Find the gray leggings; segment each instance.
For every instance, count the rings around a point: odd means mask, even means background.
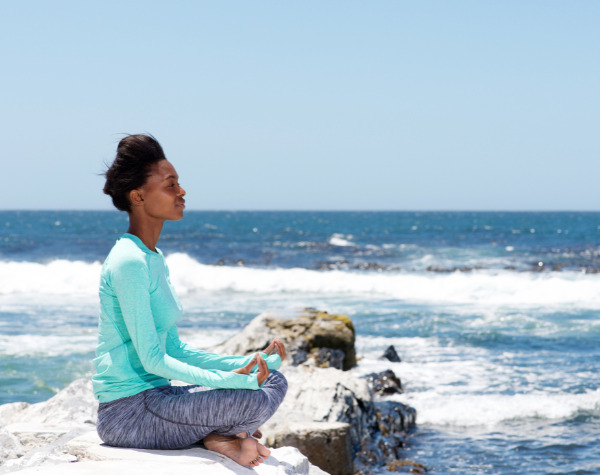
[[[244,432],[252,433],[273,415],[281,403],[287,390],[287,381],[281,373],[273,370],[260,390],[234,389],[215,389],[198,386],[163,386],[147,390],[135,395],[99,404],[97,430],[100,437],[105,443],[112,446],[147,449],[179,449],[198,442],[209,434],[232,435]]]

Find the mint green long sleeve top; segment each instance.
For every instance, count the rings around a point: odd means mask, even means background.
[[[223,356],[193,348],[180,340],[176,324],[182,316],[182,307],[170,281],[168,268],[163,255],[159,249],[155,252],[149,250],[137,236],[126,233],[117,242],[110,252],[102,267],[99,291],[100,299],[100,316],[98,330],[98,342],[94,364],[97,372],[92,378],[94,393],[99,402],[107,402],[137,394],[145,390],[169,384],[173,380],[215,388],[259,389],[256,374],[244,375],[231,372],[249,363],[251,356]],[[278,354],[268,356],[263,353],[269,369],[279,369],[282,362]]]

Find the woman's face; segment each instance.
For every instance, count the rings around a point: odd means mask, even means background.
[[[178,184],[179,177],[174,167],[169,161],[165,159],[153,164],[150,168],[150,175],[145,183],[139,190],[143,201],[141,203],[145,212],[150,216],[158,219],[169,220],[178,220],[182,218],[185,207],[185,201],[183,197],[186,193],[184,189]]]

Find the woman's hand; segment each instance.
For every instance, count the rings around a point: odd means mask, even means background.
[[[283,343],[278,339],[274,339],[271,344],[269,344],[267,348],[263,351],[268,355],[270,355],[274,352],[278,353],[282,361],[285,359],[286,355],[286,351]]]
[[[262,356],[257,353],[246,365],[240,368],[233,370],[234,373],[249,375],[252,371],[256,365],[258,365],[257,380],[259,386],[262,385],[269,375],[269,370],[266,362]]]

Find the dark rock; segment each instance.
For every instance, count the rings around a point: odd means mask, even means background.
[[[479,270],[486,269],[486,267],[477,265],[475,266],[466,266],[447,268],[442,267],[438,266],[429,266],[425,269],[430,272],[444,273],[463,272],[469,272],[475,270]]]
[[[341,315],[331,315],[326,312],[314,312],[308,315],[312,321],[310,326],[304,334],[309,343],[311,350],[318,348],[326,348],[334,350],[341,350],[344,354],[342,370],[347,371],[356,365],[355,340],[355,334],[354,327],[351,321],[348,317]]]
[[[244,267],[246,264],[244,260],[240,258],[236,259],[226,258],[222,258],[213,265],[219,266],[236,265],[234,266]]]
[[[297,366],[301,364],[306,362],[308,358],[308,353],[305,351],[297,351],[299,352],[295,352],[291,353],[292,361],[293,366]]]
[[[382,357],[387,359],[392,362],[401,362],[401,359],[397,353],[395,347],[391,344],[384,352],[382,356]]]
[[[416,410],[399,402],[391,401],[374,402],[374,410],[377,427],[369,438],[364,438],[361,442],[360,449],[355,456],[359,466],[370,466],[377,465],[381,466],[394,461],[401,457],[401,449],[406,445],[408,437],[408,431],[415,426],[416,418]]]
[[[542,272],[548,269],[544,262],[540,261],[537,262],[533,262],[531,265],[531,269],[529,269],[533,272]]]
[[[293,366],[297,366],[304,363],[308,360],[308,354],[310,350],[308,341],[301,339],[297,339],[286,345],[286,350],[288,354],[291,358],[291,362]],[[286,343],[284,340],[284,344]]]
[[[319,261],[315,268],[319,270],[346,270],[350,269],[372,271],[382,272],[383,271],[397,271],[403,269],[398,266],[393,266],[383,265],[377,262],[360,262],[352,265],[348,260],[340,260],[338,261]]]
[[[399,394],[403,393],[401,381],[392,370],[387,370],[379,373],[372,373],[365,376],[372,390],[377,394],[384,395]]]
[[[349,260],[342,260],[340,261],[321,261],[317,264],[316,269],[321,270],[332,270],[349,269]]]
[[[394,271],[401,270],[401,267],[395,266],[388,266],[380,264],[376,262],[367,262],[365,263],[360,263],[352,266],[353,269],[362,270],[369,270],[381,272],[382,271]]]
[[[401,460],[396,460],[389,463],[386,467],[387,470],[391,472],[405,472],[419,474],[423,474],[428,471],[426,467],[422,464],[406,459]]]
[[[314,356],[315,362],[318,367],[322,368],[326,367],[330,367],[342,370],[344,362],[345,355],[344,351],[338,349],[334,349],[321,347],[315,352]]]
[[[374,403],[376,416],[380,431],[384,435],[392,433],[399,433],[406,432],[415,426],[416,422],[416,409],[396,401],[380,401]]]

